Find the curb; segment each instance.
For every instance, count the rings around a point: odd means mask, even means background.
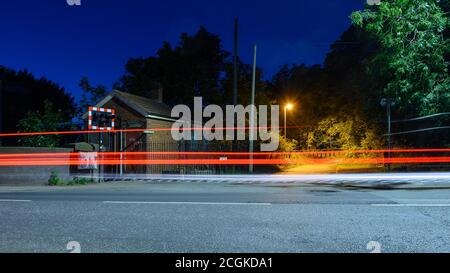
[[[105,181],[110,182],[129,182],[134,181],[139,182],[162,183],[217,183],[237,185],[243,185],[247,184],[258,185],[313,185],[334,186],[354,188],[394,189],[419,189],[450,188],[450,173],[397,173],[395,174],[342,174],[320,175],[228,175],[216,176],[212,175],[208,176],[202,175],[153,175],[149,176],[129,175],[125,177],[105,177]]]

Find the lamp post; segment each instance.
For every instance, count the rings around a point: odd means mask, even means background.
[[[284,134],[286,138],[287,136],[287,111],[293,109],[293,104],[291,103],[289,103],[285,105],[284,110]]]
[[[254,51],[253,68],[252,83],[251,104],[250,122],[249,137],[250,141],[249,142],[250,162],[249,167],[249,173],[252,174],[253,172],[253,154],[254,148],[255,128],[255,103],[256,81],[256,73],[257,49],[257,45],[254,45]]]

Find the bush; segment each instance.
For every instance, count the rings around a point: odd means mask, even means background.
[[[279,138],[279,146],[278,151],[281,152],[293,152],[297,150],[298,148],[298,141],[294,139],[289,139],[285,137],[280,135]]]
[[[306,132],[306,143],[307,149],[314,150],[346,150],[348,151],[362,149],[380,149],[383,145],[383,140],[382,133],[378,132],[378,129],[365,120],[357,116],[342,115],[344,116],[337,117],[331,116],[321,121],[316,128],[310,131]]]
[[[60,185],[62,184],[62,180],[59,178],[58,174],[54,171],[52,171],[48,181],[48,184],[51,186],[55,186]]]
[[[93,183],[95,181],[92,179],[76,177],[66,185],[72,186],[77,185],[85,185]]]

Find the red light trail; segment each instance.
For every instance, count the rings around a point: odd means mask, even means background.
[[[425,153],[450,153],[450,148],[445,149],[430,148],[426,149],[404,149],[354,150],[318,151],[283,152],[158,152],[97,152],[97,165],[224,165],[247,165],[251,164],[260,165],[331,164],[402,164],[425,163],[450,163],[450,156],[429,156],[429,154],[421,156],[406,156],[402,154]],[[79,165],[83,163],[80,153],[50,153],[32,153],[0,154],[0,166],[44,166]],[[159,131],[170,131],[179,129],[165,128],[155,128],[151,129],[131,129],[106,131],[102,130],[46,132],[12,133],[0,134],[0,137],[29,136],[42,135],[58,135],[103,133]],[[248,130],[252,127],[236,128],[215,128],[215,130]],[[375,154],[382,154],[391,152],[396,157],[388,158]],[[365,158],[349,158],[345,155],[365,155]],[[184,130],[206,130],[203,128],[190,128]],[[331,156],[324,158],[316,158],[323,155]],[[305,128],[298,126],[292,126],[289,128]],[[253,127],[256,129],[269,127]],[[296,159],[295,156],[304,156]],[[250,160],[250,156],[255,157]],[[332,156],[342,156],[334,158]]]
[[[330,154],[364,154],[387,153],[387,152],[396,153],[450,153],[450,148],[439,149],[435,149],[394,149],[390,150],[386,149],[374,150],[342,150],[310,151],[288,152],[256,152],[252,153],[248,152],[97,152],[98,155],[103,157],[118,155],[130,156],[147,155],[199,155],[220,156],[224,155],[235,156],[272,156],[281,155],[285,156],[290,155],[307,155]],[[0,154],[0,158],[7,157],[7,158],[22,157],[67,157],[78,153],[19,153],[15,154]]]
[[[427,163],[450,163],[450,156],[395,157],[391,158],[378,157],[368,158],[300,158],[296,159],[282,158],[257,158],[253,159],[245,158],[230,158],[224,159],[204,157],[198,158],[147,158],[148,154],[144,153],[127,155],[125,158],[120,159],[120,153],[106,153],[100,155],[97,161],[97,165],[117,165],[121,164],[128,165],[247,165],[251,164],[260,165],[271,165],[320,164],[400,164]],[[0,166],[71,166],[85,163],[78,153],[64,154],[55,154],[32,154],[33,156],[29,157],[25,154],[21,154],[1,155],[0,162]]]
[[[211,130],[209,129],[191,127],[193,128],[183,128],[179,129],[167,128],[159,128],[137,129],[126,129],[104,130],[89,130],[67,131],[41,132],[27,132],[5,133],[1,133],[0,137],[15,137],[34,136],[43,135],[41,136],[50,135],[68,135],[83,134],[106,133],[131,133],[136,132],[141,133],[151,131],[157,132],[162,131],[181,131],[185,130],[190,131],[200,131]],[[257,129],[264,129],[281,128],[280,126],[276,127],[266,126],[261,126],[257,127],[223,127],[212,128],[212,130],[219,131],[244,130]],[[307,126],[289,126],[286,128],[293,129],[301,129]]]

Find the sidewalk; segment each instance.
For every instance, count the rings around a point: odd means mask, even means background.
[[[106,181],[104,183],[81,186],[76,186],[78,188],[100,188],[106,185],[113,186],[118,185],[125,186],[130,182],[153,183],[161,184],[168,183],[199,183],[212,184],[216,183],[236,185],[300,186],[316,185],[317,186],[333,186],[349,188],[393,189],[428,189],[445,188],[450,189],[450,172],[433,172],[431,173],[369,173],[347,174],[266,174],[244,175],[125,175],[121,177],[115,176],[104,177]],[[74,188],[75,186],[71,187],[67,187],[35,186],[31,185],[27,186],[23,184],[19,186],[9,185],[0,186],[0,189],[14,188],[21,190],[31,190],[34,188],[38,189],[43,187],[54,189]]]
[[[450,173],[445,172],[439,173],[369,173],[347,174],[277,174],[269,175],[265,174],[245,175],[129,175],[121,177],[109,177],[108,181],[137,181],[159,183],[175,183],[179,182],[188,183],[217,183],[240,184],[282,185],[299,185],[324,185],[346,187],[371,188],[387,189],[416,188],[450,188]]]

